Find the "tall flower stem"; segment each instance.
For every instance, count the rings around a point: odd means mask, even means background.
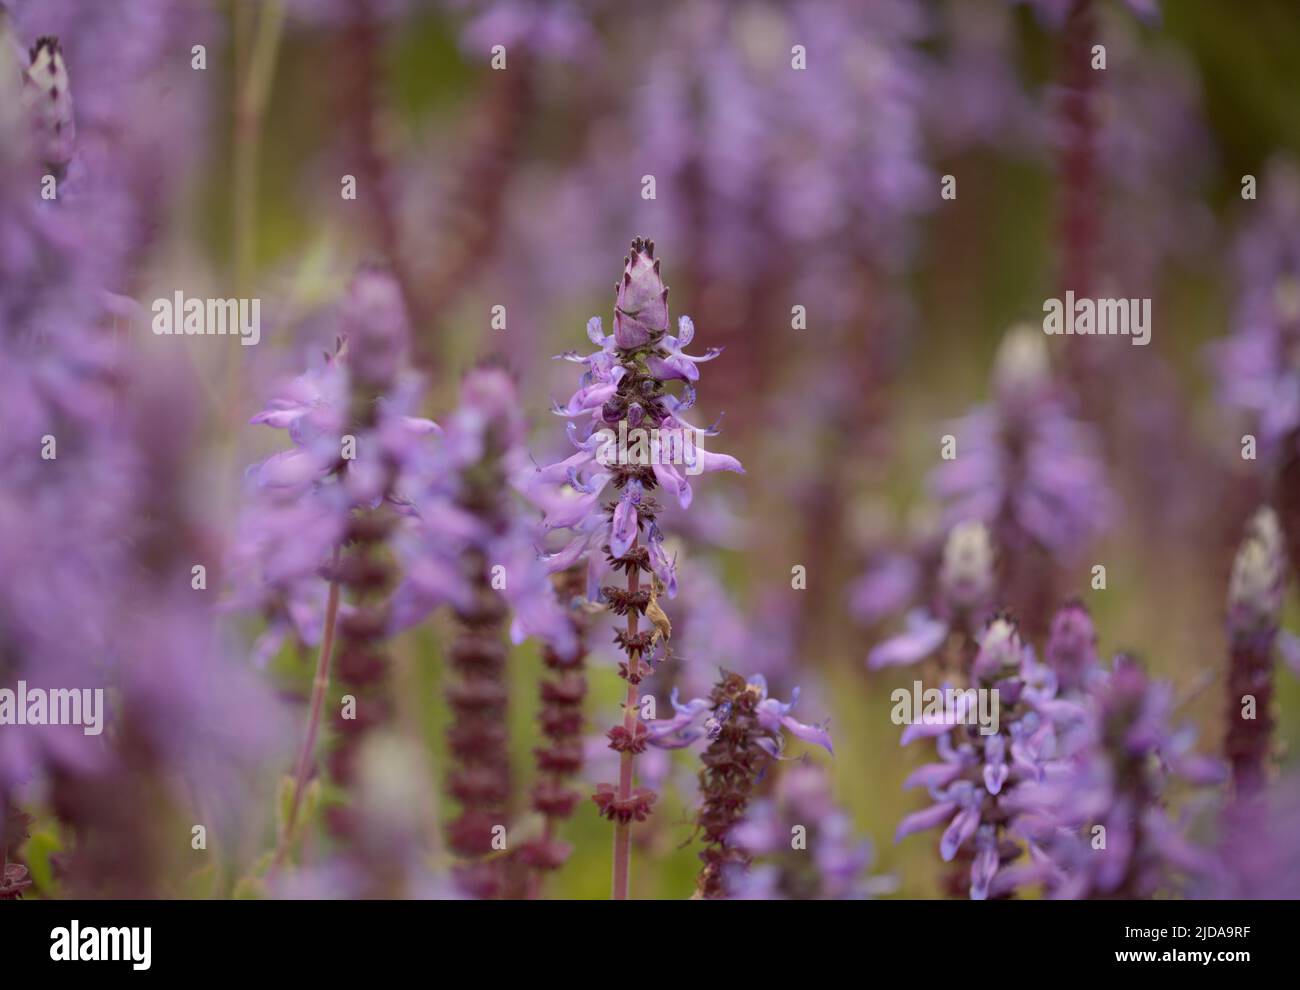
[[[286,853],[296,824],[302,797],[311,768],[329,679],[330,661],[333,649],[340,597],[340,586],[336,578],[341,552],[336,547],[332,558],[324,626],[312,689],[308,720],[297,760],[291,802],[283,833],[280,837],[271,872],[281,864]]]
[[[614,900],[628,899],[629,890],[631,839],[630,823],[620,821],[615,824],[614,841],[612,891]],[[638,687],[635,679],[629,677],[624,705],[623,729],[630,739],[637,729],[637,713],[639,708]],[[627,801],[631,799],[634,777],[634,752],[630,749],[625,749],[620,753],[619,801]],[[628,597],[636,597],[640,590],[640,567],[629,567],[627,582]],[[627,617],[627,636],[630,641],[637,638],[639,630],[639,611],[635,608],[630,608]],[[634,539],[633,552],[638,547]]]
[[[233,173],[231,210],[232,222],[232,269],[237,295],[250,296],[254,277],[259,166],[262,123],[277,60],[285,13],[284,0],[265,0],[258,10],[256,24],[249,23],[254,15],[253,4],[247,0],[233,0],[233,41],[235,60],[235,86],[232,132]],[[229,464],[236,457],[240,404],[235,402],[224,403],[229,420],[224,434],[226,459]],[[241,390],[241,356],[232,352],[227,358],[222,389],[225,396],[239,395]],[[226,470],[222,476],[233,477],[234,473]]]

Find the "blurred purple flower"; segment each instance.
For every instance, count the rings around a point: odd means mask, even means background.
[[[755,860],[748,870],[730,870],[723,876],[728,899],[778,899],[809,900],[865,899],[894,891],[897,885],[893,878],[868,876],[875,855],[870,841],[857,837],[850,815],[834,802],[826,769],[810,762],[801,762],[783,770],[777,781],[774,794],[751,803],[743,820],[732,829],[729,840]]]
[[[981,521],[966,521],[953,526],[946,539],[938,581],[938,599],[934,615],[923,609],[914,609],[907,615],[905,631],[874,647],[868,655],[867,664],[870,669],[914,664],[937,652],[954,631],[963,633],[971,642],[988,619],[994,590],[994,557],[988,529]]]
[[[1191,728],[1171,730],[1172,690],[1169,684],[1152,682],[1138,664],[1123,656],[1116,658],[1109,673],[1095,681],[1089,697],[1091,739],[1058,772],[1024,786],[1015,796],[1012,809],[1021,816],[1033,863],[1024,872],[1044,881],[1052,897],[1148,898],[1162,890],[1174,889],[1181,880],[1202,882],[1216,874],[1219,865],[1211,851],[1193,844],[1185,835],[1187,823],[1170,820],[1165,805],[1166,780],[1174,776],[1198,787],[1220,783],[1225,775],[1221,762],[1194,754]]]

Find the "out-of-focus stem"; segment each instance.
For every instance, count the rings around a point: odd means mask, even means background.
[[[1095,18],[1092,0],[1073,0],[1064,28],[1061,47],[1062,70],[1059,120],[1061,151],[1059,162],[1060,230],[1060,292],[1073,291],[1077,297],[1087,297],[1093,292],[1099,224],[1100,193],[1097,165],[1096,72],[1091,65],[1091,49],[1095,39]],[[1091,375],[1097,354],[1090,338],[1073,337],[1067,355],[1073,379],[1080,382],[1079,390],[1086,407],[1090,397]]]
[[[326,692],[329,682],[329,666],[333,647],[340,597],[340,588],[336,573],[339,565],[340,551],[336,547],[332,559],[324,627],[312,691],[308,720],[297,762],[290,808],[271,868],[271,874],[280,865],[287,850],[295,825],[307,779],[310,773]]]
[[[1225,750],[1231,766],[1234,796],[1239,802],[1253,797],[1263,789],[1266,780],[1274,724],[1271,712],[1273,689],[1273,647],[1275,631],[1270,629],[1249,634],[1235,634],[1231,637],[1228,682],[1227,728],[1225,736]],[[1242,698],[1254,697],[1257,708],[1254,718],[1243,718],[1241,712]]]
[[[233,0],[233,39],[235,71],[232,137],[233,168],[232,203],[232,266],[237,296],[251,296],[255,267],[256,221],[261,125],[277,59],[284,17],[284,0],[265,0],[253,25],[254,6],[249,0]],[[236,455],[239,426],[246,413],[239,399],[241,393],[241,347],[230,353],[225,363],[222,418],[229,418],[222,445],[225,463],[232,464]],[[234,477],[234,471],[222,471],[222,477]]]
[[[255,260],[255,223],[257,204],[261,125],[275,70],[284,20],[284,0],[266,0],[261,6],[250,48],[247,38],[247,2],[237,2],[235,8],[235,39],[237,72],[233,138],[234,160],[233,247],[236,284],[242,294],[250,288]]]
[[[381,150],[376,109],[379,103],[381,74],[378,59],[382,38],[371,0],[352,0],[350,15],[340,42],[340,110],[348,143],[347,152],[364,194],[361,198],[368,207],[368,217],[378,247],[397,280],[408,313],[415,326],[417,340],[421,340],[430,319],[428,297],[417,289],[418,281],[403,249],[403,239],[393,201],[389,163]],[[425,374],[432,373],[430,349],[422,346],[413,356]]]

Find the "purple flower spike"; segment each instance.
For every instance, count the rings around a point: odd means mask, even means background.
[[[694,390],[674,382],[698,379],[697,360],[681,352],[693,336],[693,323],[683,318],[677,338],[669,336],[667,294],[651,240],[634,239],[615,293],[614,333],[606,335],[599,317],[587,322],[587,337],[599,350],[587,355],[563,355],[586,369],[567,405],[555,404],[554,412],[570,419],[568,435],[577,452],[560,462],[534,470],[520,486],[544,511],[546,530],[569,530],[567,545],[545,555],[551,569],[587,565],[587,598],[622,618],[615,639],[625,655],[618,672],[627,684],[622,721],[607,733],[610,748],[619,753],[619,782],[598,784],[593,799],[601,815],[615,823],[614,898],[626,898],[631,850],[630,825],[648,819],[656,796],[653,790],[635,786],[635,760],[651,743],[663,749],[687,745],[699,735],[691,713],[651,727],[638,720],[639,685],[654,672],[657,663],[671,655],[672,622],[659,601],[678,594],[675,560],[668,557],[658,520],[662,509],[654,489],[661,488],[688,509],[694,494],[686,476],[721,470],[744,472],[736,459],[703,449],[699,438],[717,433],[699,429],[682,417],[694,402]],[[604,583],[611,574],[619,575],[618,583]]]
[[[810,730],[785,715],[791,706],[767,697],[766,681],[758,674],[749,680],[723,670],[708,699],[698,699],[684,708],[678,707],[679,714],[688,711],[694,719],[705,714],[704,732],[710,744],[701,756],[703,768],[698,776],[703,803],[696,820],[705,837],[706,849],[699,855],[704,864],[697,879],[696,897],[707,899],[726,898],[729,886],[748,871],[752,856],[732,834],[742,822],[754,785],[771,761],[779,757],[782,745],[781,727],[830,748],[829,736],[822,730]]]

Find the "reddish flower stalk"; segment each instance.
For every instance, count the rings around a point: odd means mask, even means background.
[[[738,675],[724,671],[709,696],[713,707],[706,729],[712,741],[701,757],[704,768],[698,775],[703,804],[697,818],[697,827],[703,831],[707,848],[699,854],[704,864],[697,878],[696,899],[720,899],[726,896],[726,873],[732,869],[747,870],[752,858],[746,848],[729,843],[730,832],[742,819],[758,779],[773,757],[772,753],[780,744],[779,733],[761,724],[756,706],[764,699],[759,688]]]
[[[1077,297],[1088,297],[1093,290],[1099,226],[1100,196],[1097,151],[1096,91],[1099,79],[1091,64],[1091,50],[1096,38],[1094,0],[1072,0],[1061,38],[1061,73],[1058,115],[1060,206],[1060,292],[1073,291]],[[1087,337],[1072,337],[1066,354],[1074,372],[1084,383],[1081,392],[1088,397],[1087,378],[1096,349]]]
[[[508,747],[505,625],[509,611],[504,599],[492,586],[491,562],[481,545],[466,546],[462,558],[463,573],[469,586],[465,602],[453,608],[459,626],[451,651],[451,662],[457,676],[447,690],[453,718],[449,731],[450,752],[458,764],[448,777],[449,793],[460,803],[460,812],[447,828],[449,849],[465,861],[455,870],[458,883],[466,893],[479,898],[496,898],[505,892],[504,860],[492,858],[494,830],[507,824],[510,772]],[[491,532],[501,532],[509,525],[500,494],[506,484],[499,441],[486,436],[482,460],[463,475],[464,482],[457,499],[458,506]]]
[[[1073,0],[1064,28],[1062,39],[1062,72],[1060,102],[1061,149],[1059,167],[1062,190],[1061,219],[1061,289],[1072,289],[1080,297],[1091,292],[1097,232],[1098,181],[1097,168],[1095,102],[1096,74],[1091,65],[1091,49],[1095,39],[1095,19],[1092,0]]]
[[[418,331],[428,325],[429,319],[426,303],[433,297],[415,290],[417,281],[402,249],[402,235],[394,203],[391,168],[380,144],[379,124],[376,111],[380,103],[382,66],[378,64],[382,38],[373,0],[351,0],[348,22],[342,28],[338,41],[339,68],[336,77],[340,85],[339,108],[347,140],[347,154],[364,194],[362,198],[369,207],[369,218],[377,242],[400,287],[404,303]],[[428,349],[417,332],[414,355],[421,360],[422,371],[428,371]]]
[[[334,354],[327,354],[324,366],[289,382],[251,422],[289,431],[295,447],[272,456],[256,468],[257,497],[248,513],[234,561],[242,596],[250,602],[283,601],[290,617],[267,630],[272,651],[292,627],[305,639],[318,628],[321,644],[301,749],[295,766],[289,807],[270,872],[275,873],[293,844],[304,789],[314,769],[317,737],[331,685],[340,688],[334,722],[336,744],[328,759],[330,775],[343,789],[355,790],[360,746],[372,729],[388,720],[392,706],[387,686],[388,659],[385,644],[391,629],[389,593],[397,577],[389,542],[406,503],[397,494],[433,423],[405,415],[419,384],[404,371],[410,330],[398,286],[387,271],[366,267],[354,277],[337,313],[340,332]],[[334,835],[354,841],[363,836],[363,810],[354,803],[328,809],[328,826]],[[371,848],[350,840],[350,850],[374,877],[389,868]],[[272,569],[289,541],[310,547],[291,568]],[[329,588],[318,597],[321,579]]]
[[[493,77],[486,99],[475,119],[483,121],[477,135],[469,141],[468,150],[439,205],[440,217],[430,228],[439,232],[432,263],[419,276],[423,289],[419,312],[451,312],[456,301],[494,248],[503,225],[501,219],[507,187],[515,168],[534,106],[535,60],[528,51],[511,51],[508,70],[489,73]]]
[[[343,694],[356,698],[355,711],[345,712],[341,705],[333,718],[339,742],[329,756],[333,779],[349,789],[356,783],[356,762],[367,733],[390,720],[393,707],[388,680],[390,661],[386,646],[390,625],[389,595],[397,577],[387,546],[398,521],[395,490],[401,465],[390,450],[380,456],[377,489],[382,494],[375,504],[362,503],[354,507],[344,535],[344,553],[332,578],[349,595],[351,608],[338,621],[337,681]],[[380,429],[381,398],[392,388],[409,332],[394,280],[386,275],[375,277],[373,295],[367,299],[364,287],[354,289],[352,318],[355,340],[351,357],[352,404],[350,422],[357,437],[374,436]],[[355,839],[360,826],[356,809],[336,806],[329,811],[329,824],[334,834]]]
[[[545,872],[559,869],[571,854],[571,847],[556,837],[561,824],[572,815],[581,794],[569,785],[581,770],[583,757],[583,704],[587,689],[584,673],[586,623],[576,605],[584,589],[583,574],[577,569],[571,569],[558,576],[557,589],[561,601],[569,605],[569,619],[579,646],[572,656],[566,656],[547,643],[543,649],[543,662],[552,676],[540,684],[541,708],[538,720],[548,745],[533,749],[540,778],[531,791],[532,807],[544,817],[543,835],[521,847],[521,858],[533,871],[529,883],[529,896],[537,897]]]
[[[631,840],[630,823],[647,820],[657,796],[651,789],[634,787],[634,759],[647,748],[646,729],[638,717],[638,684],[654,670],[643,657],[651,647],[653,633],[639,629],[639,620],[649,607],[651,593],[640,586],[641,569],[650,570],[648,553],[634,541],[624,557],[610,557],[613,567],[627,571],[626,590],[607,585],[602,590],[614,612],[627,618],[625,630],[616,634],[616,641],[626,651],[627,659],[619,664],[619,672],[627,686],[623,707],[624,715],[622,723],[609,731],[610,747],[620,753],[620,772],[617,788],[610,784],[599,785],[593,799],[602,815],[615,823],[613,866],[613,899],[628,899]],[[638,521],[653,522],[654,501],[642,496]]]

